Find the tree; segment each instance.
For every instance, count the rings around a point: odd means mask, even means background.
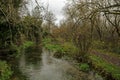
[[[15,37],[13,37],[19,33],[18,30],[19,29],[16,25],[18,24],[20,19],[19,15],[19,11],[20,5],[22,5],[23,0],[7,0],[9,1],[0,0],[0,37],[2,37],[2,39],[0,39],[0,45],[4,46],[4,47],[12,44],[15,39]]]
[[[50,11],[47,9],[45,12],[44,18],[47,25],[47,32],[50,33],[53,31],[51,29],[54,24],[54,22],[56,19],[55,15]]]

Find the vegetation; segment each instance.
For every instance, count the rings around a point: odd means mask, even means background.
[[[90,63],[89,57],[92,57],[88,54],[93,53],[93,51],[97,51],[101,55],[103,55],[99,57],[102,58],[104,54],[108,57],[111,57],[115,55],[119,56],[120,44],[120,34],[119,36],[120,29],[119,24],[120,24],[119,20],[120,15],[118,11],[119,11],[120,6],[118,5],[119,3],[118,1],[112,0],[90,0],[92,1],[86,0],[85,1],[79,0],[70,0],[66,5],[64,8],[64,12],[66,17],[66,19],[62,20],[58,28],[54,26],[51,28],[51,33],[48,34],[50,35],[45,37],[52,39],[51,40],[49,43],[46,43],[45,47],[49,49],[54,51],[54,50],[58,51],[58,53],[54,53],[57,55],[62,53],[64,56],[68,56],[81,63]],[[103,72],[105,68],[105,72],[107,72],[110,74],[104,74],[106,75],[113,74],[118,76],[111,76],[115,78],[113,79],[118,79],[119,73],[120,71],[117,71],[119,66],[115,65],[114,66],[116,67],[112,68],[110,63],[106,63],[106,61],[101,61],[101,59],[95,59],[102,64],[100,65],[102,66],[98,66],[98,68],[104,67],[104,68],[102,68]],[[82,70],[86,69],[87,65],[83,65],[80,65]],[[93,63],[96,63],[95,66],[97,66],[97,64],[95,60],[92,60]],[[118,72],[117,74],[110,70],[112,70],[112,69]],[[93,59],[95,56],[93,56],[98,54],[96,54],[92,55]],[[103,52],[99,51],[101,50],[105,51]],[[118,60],[119,61],[119,58],[116,57]],[[112,54],[112,55],[110,54],[111,52]],[[115,64],[119,64],[119,62],[118,63]]]
[[[45,48],[51,51],[55,52],[54,56],[57,57],[70,56],[68,57],[74,56],[77,52],[77,48],[71,43],[65,42],[62,44],[56,44],[53,42],[52,42],[51,38],[45,38],[44,40],[43,38],[43,43]]]
[[[28,3],[27,0],[8,0],[6,1],[0,0],[0,38],[0,60],[3,60],[0,63],[0,73],[1,75],[0,80],[11,80],[9,79],[13,72],[13,76],[15,72],[13,71],[10,70],[10,68],[13,68],[15,65],[11,63],[12,61],[17,62],[17,58],[18,60],[20,56],[21,55],[23,50],[35,45],[38,46],[41,44],[42,34],[42,30],[41,26],[42,22],[41,13],[40,7],[38,5],[29,13],[28,11],[27,14],[22,14],[25,13],[27,11],[27,7],[26,4]],[[10,67],[9,64],[10,64],[14,65]],[[6,63],[3,61],[4,59],[6,62]],[[25,11],[22,10],[24,9]]]
[[[119,80],[120,78],[120,68],[119,67],[107,62],[103,59],[102,58],[95,55],[88,56],[90,57],[90,60],[92,60],[92,63],[95,68],[96,69],[100,71],[100,73],[107,77],[107,75],[105,74],[112,75],[108,77],[112,77],[111,76],[116,80]]]
[[[113,79],[118,80],[120,79],[120,67],[119,63],[120,59],[116,56],[120,56],[120,1],[116,0],[71,0],[67,1],[67,2],[63,10],[64,10],[65,19],[61,20],[60,24],[58,25],[55,24],[56,17],[55,16],[49,9],[49,5],[45,8],[38,4],[37,0],[35,0],[35,1],[37,5],[30,11],[27,7],[29,0],[0,0],[0,80],[6,80],[10,79],[11,75],[16,74],[10,69],[14,67],[8,66],[10,65],[12,61],[16,61],[20,56],[24,50],[29,51],[29,53],[32,49],[36,48],[41,49],[42,45],[47,49],[54,52],[54,57],[61,58],[65,56],[70,57],[70,59],[75,60],[79,63],[80,63],[79,67],[81,71],[87,72],[91,66],[95,69],[100,73],[104,73],[106,75],[104,76],[109,76]],[[105,60],[104,61],[104,56],[117,59],[117,63],[113,63],[109,59]],[[98,56],[101,55],[103,56]]]
[[[12,75],[13,72],[12,71],[9,65],[4,61],[0,61],[0,80],[9,80]]]
[[[87,72],[91,69],[90,68],[88,64],[84,63],[80,64],[80,70]]]

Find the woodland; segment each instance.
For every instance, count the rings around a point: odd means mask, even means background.
[[[54,57],[60,59],[64,59],[69,62],[74,61],[76,61],[79,70],[86,73],[90,71],[90,70],[94,70],[96,72],[104,78],[104,80],[120,80],[120,1],[118,0],[67,0],[67,2],[63,9],[66,18],[60,21],[59,25],[55,24],[56,18],[52,11],[49,10],[38,3],[38,0],[35,0],[37,6],[33,9],[30,12],[28,6],[29,0],[0,0],[0,80],[26,80],[25,77],[18,68],[18,63],[19,59],[23,53],[27,52],[36,51],[40,54],[43,48],[44,48],[50,51],[54,52]],[[26,54],[29,55],[35,55],[33,54]]]

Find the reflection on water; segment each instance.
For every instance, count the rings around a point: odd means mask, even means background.
[[[94,79],[96,78],[92,75],[93,76],[89,75],[88,77],[88,75],[84,73],[79,71],[68,63],[68,62],[52,57],[51,53],[45,50],[43,50],[42,54],[37,52],[36,54],[35,52],[29,53],[29,55],[26,54],[22,55],[20,62],[20,69],[23,73],[23,74],[27,76],[29,80],[103,80],[101,79]]]

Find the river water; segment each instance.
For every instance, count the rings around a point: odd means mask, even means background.
[[[85,73],[78,70],[73,66],[66,61],[61,59],[57,59],[52,56],[52,53],[46,50],[42,50],[44,51],[41,53],[32,52],[28,54],[28,53],[21,56],[20,62],[19,63],[19,67],[22,72],[28,79],[29,80],[103,80],[102,78],[98,76],[96,78],[96,75],[91,72],[89,73]]]

